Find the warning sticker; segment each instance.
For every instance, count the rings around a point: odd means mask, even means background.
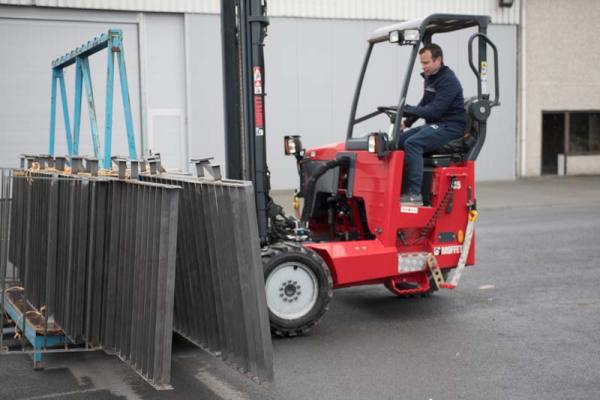
[[[255,123],[256,127],[263,128],[264,128],[264,119],[263,100],[261,96],[254,96],[254,105],[255,119]]]
[[[262,94],[262,77],[261,68],[259,67],[254,67],[254,94]]]
[[[481,76],[487,78],[488,75],[487,70],[487,65],[488,67],[487,61],[482,61],[481,64]]]
[[[482,61],[480,66],[481,74],[481,81],[482,93],[487,94],[488,92],[488,73],[487,68],[488,66],[487,61]]]
[[[418,214],[418,207],[402,206],[401,207],[400,212],[403,213],[414,214]]]

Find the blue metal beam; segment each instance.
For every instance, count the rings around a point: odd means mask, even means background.
[[[76,75],[74,107],[74,116],[73,139],[73,153],[78,156],[79,153],[80,124],[81,118],[81,108],[82,86],[82,75],[81,58],[77,58],[76,65]]]
[[[49,155],[54,157],[55,145],[55,136],[56,114],[56,97],[57,85],[56,83],[58,78],[56,69],[52,69],[51,97],[50,112],[50,127],[49,150]]]
[[[63,71],[61,69],[58,73],[58,78],[60,87],[61,97],[61,101],[63,108],[63,116],[65,128],[66,137],[68,149],[69,158],[73,153],[72,137],[71,130],[70,121],[68,107],[68,101],[67,97],[65,84]]]
[[[112,122],[113,100],[114,74],[114,54],[110,47],[107,56],[107,75],[106,92],[105,115],[105,131],[104,152],[103,169],[111,169],[111,156],[112,134]]]
[[[97,120],[96,115],[95,105],[92,86],[90,69],[89,65],[89,61],[87,57],[82,59],[81,64],[83,76],[87,97],[89,116],[89,120],[91,132],[93,148],[94,152],[94,157],[98,159],[100,158],[100,146],[98,134]]]
[[[65,345],[65,337],[63,334],[55,335],[39,335],[36,330],[36,329],[22,312],[9,300],[7,296],[3,296],[7,300],[4,305],[6,313],[15,323],[17,327],[34,349],[34,365],[35,367],[39,366],[42,360],[42,355],[45,349],[53,347]]]
[[[97,37],[96,37],[81,46],[59,58],[52,61],[52,67],[61,69],[66,67],[75,63],[78,57],[87,57],[107,47],[109,40],[109,34],[112,32],[117,32],[121,35],[121,30],[110,30],[108,35],[104,33]]]
[[[137,158],[133,125],[131,111],[129,92],[124,56],[124,50],[122,41],[120,36],[113,39],[113,49],[118,49],[117,57],[119,68],[120,82],[123,106],[128,140],[129,152],[130,158],[135,160]]]

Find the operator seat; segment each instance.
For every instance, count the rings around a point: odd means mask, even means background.
[[[469,112],[471,104],[478,99],[476,97],[472,97],[465,100],[464,104],[466,125],[465,126],[465,133],[462,137],[453,140],[449,142],[436,151],[424,155],[424,166],[437,167],[445,167],[455,163],[460,162],[466,159],[467,155],[477,142],[479,138],[479,123]]]

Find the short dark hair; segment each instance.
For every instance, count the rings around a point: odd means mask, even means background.
[[[433,59],[437,59],[441,57],[443,61],[443,53],[441,47],[436,44],[432,43],[430,43],[425,45],[418,51],[420,55],[424,53],[426,51],[430,51],[431,54]]]

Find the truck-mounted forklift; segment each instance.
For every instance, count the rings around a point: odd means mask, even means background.
[[[382,284],[394,294],[401,297],[429,294],[437,289],[455,287],[465,266],[475,264],[474,224],[477,218],[475,183],[475,162],[485,142],[487,121],[492,107],[499,105],[498,55],[496,47],[487,35],[489,16],[434,14],[422,19],[398,23],[380,28],[370,36],[354,96],[345,141],[304,149],[299,136],[286,136],[283,141],[286,154],[295,156],[301,184],[295,196],[305,201],[300,218],[288,217],[269,195],[269,173],[266,160],[265,123],[264,113],[265,77],[263,49],[268,23],[265,0],[240,0],[235,2],[222,1],[225,120],[228,178],[253,180],[265,278],[265,288],[272,332],[281,336],[293,336],[305,333],[317,324],[328,308],[334,289],[351,286]],[[478,30],[467,41],[469,64],[477,81],[477,95],[465,101],[466,130],[464,136],[425,156],[425,169],[422,190],[424,205],[415,207],[401,202],[405,152],[399,147],[407,95],[420,45],[432,42],[433,36],[473,27]],[[397,105],[382,105],[364,115],[356,115],[364,80],[375,46],[402,46],[410,51]],[[388,132],[362,132],[356,126],[383,113],[390,122]],[[494,99],[488,93],[488,45],[494,50]],[[473,46],[477,43],[477,61],[473,63]]]

